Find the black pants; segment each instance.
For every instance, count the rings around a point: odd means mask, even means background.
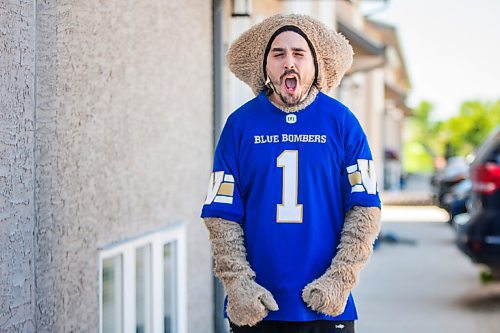
[[[354,333],[354,321],[334,321],[318,320],[320,321],[297,322],[275,321],[263,321],[254,326],[237,326],[230,322],[231,333]]]

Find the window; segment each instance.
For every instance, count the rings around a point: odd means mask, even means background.
[[[113,333],[122,331],[121,322],[122,324],[122,302],[121,298],[122,294],[121,290],[122,290],[122,255],[117,255],[103,260],[102,269],[102,295],[103,331]]]
[[[163,277],[164,293],[163,297],[164,311],[164,333],[172,333],[176,331],[175,324],[174,317],[175,319],[175,301],[177,298],[175,286],[176,284],[174,271],[176,265],[175,261],[176,243],[170,243],[164,245],[163,252],[163,264],[164,272]]]
[[[186,285],[185,264],[186,260],[185,241],[185,230],[182,224],[126,241],[99,248],[99,291],[100,333],[186,333]]]
[[[136,290],[135,288],[136,296],[136,307],[135,311],[136,317],[136,333],[142,333],[151,332],[151,245],[148,244],[136,250]]]

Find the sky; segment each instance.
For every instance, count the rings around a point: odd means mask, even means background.
[[[369,17],[373,19],[393,25],[397,29],[412,87],[407,103],[411,107],[415,107],[423,100],[429,100],[434,106],[433,118],[444,120],[458,113],[462,102],[468,100],[495,101],[500,99],[500,0],[388,0],[388,5],[386,9]],[[362,11],[367,13],[383,6],[383,1],[366,1]]]

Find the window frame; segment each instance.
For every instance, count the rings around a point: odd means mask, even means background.
[[[151,319],[150,325],[152,333],[164,333],[164,311],[163,298],[164,294],[163,257],[164,245],[171,243],[176,245],[173,259],[175,264],[174,285],[175,294],[173,323],[174,333],[187,333],[186,314],[187,305],[186,280],[187,276],[186,271],[187,256],[186,249],[186,229],[184,223],[177,223],[135,238],[109,244],[98,248],[98,284],[99,320],[99,332],[103,333],[103,282],[102,277],[104,260],[118,255],[122,255],[122,268],[121,272],[122,286],[121,304],[122,310],[122,333],[136,333],[136,250],[144,246],[150,246],[150,273],[149,279],[151,286],[147,289],[151,292],[149,296],[151,313],[147,317]]]

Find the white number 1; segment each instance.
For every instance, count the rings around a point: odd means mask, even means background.
[[[282,204],[277,204],[277,223],[302,223],[302,211],[303,205],[297,203],[298,199],[298,150],[284,150],[277,158],[277,167],[283,168]]]

